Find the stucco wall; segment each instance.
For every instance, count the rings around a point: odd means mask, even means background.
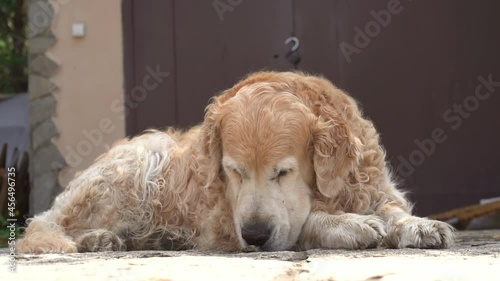
[[[57,41],[48,51],[55,59],[59,65],[59,70],[51,77],[57,88],[54,93],[57,103],[56,109],[53,118],[59,133],[53,140],[66,161],[67,166],[62,169],[59,175],[60,185],[65,186],[75,173],[86,168],[115,141],[125,136],[125,125],[123,105],[124,87],[121,5],[121,0],[108,0],[104,1],[92,0],[69,0],[59,1],[51,0],[52,5],[56,8],[52,26]],[[72,23],[84,23],[86,32],[85,36],[81,38],[72,37]]]

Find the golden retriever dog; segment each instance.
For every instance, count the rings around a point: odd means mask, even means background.
[[[32,218],[16,249],[22,253],[73,252],[146,249],[239,251],[260,250],[266,251],[301,250],[316,248],[341,249],[361,249],[379,247],[447,248],[453,243],[453,228],[445,223],[411,215],[411,206],[392,178],[378,134],[372,122],[363,117],[354,99],[323,78],[296,72],[259,72],[251,75],[215,98],[207,108],[203,124],[184,132],[169,129],[165,131],[150,131],[140,136],[118,142],[89,168],[77,175],[56,199],[51,209]]]

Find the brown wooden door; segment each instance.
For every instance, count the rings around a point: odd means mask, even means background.
[[[159,64],[171,74],[161,86],[150,91],[145,100],[132,109],[127,122],[127,134],[135,134],[151,127],[177,126],[184,127],[195,125],[201,121],[210,98],[219,92],[230,87],[240,78],[253,71],[264,69],[286,70],[293,66],[283,58],[287,48],[283,43],[292,33],[292,9],[290,0],[268,1],[264,0],[242,1],[197,1],[193,0],[173,1],[163,1],[148,0],[144,1],[124,1],[126,44],[130,44],[126,57],[129,78],[128,95],[134,85],[140,84],[146,72],[145,67]],[[223,4],[215,7],[218,2]]]
[[[299,69],[324,75],[359,100],[367,116],[372,119],[381,134],[390,162],[415,201],[418,213],[424,215],[477,202],[480,198],[500,196],[500,135],[498,131],[500,123],[500,87],[489,86],[494,92],[474,105],[475,90],[481,84],[479,77],[500,81],[500,18],[495,14],[500,8],[500,2],[493,0],[478,1],[458,0],[431,1],[387,0],[366,1],[360,0],[311,1],[307,0],[253,0],[187,1],[124,0],[125,56],[128,98],[134,86],[141,85],[148,72],[147,68],[159,64],[169,75],[159,86],[147,92],[147,98],[131,109],[127,119],[127,134],[135,134],[149,127],[179,126],[186,127],[200,122],[210,97],[231,86],[240,78],[251,71],[263,69],[287,70],[293,68],[284,56],[289,48],[282,43],[293,33],[300,39],[299,52],[302,58]],[[454,108],[465,103],[470,110],[463,115]],[[222,16],[214,7],[214,3],[224,3]],[[428,143],[435,136],[440,142]]]

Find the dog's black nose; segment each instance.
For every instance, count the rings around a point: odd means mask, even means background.
[[[260,246],[264,245],[269,239],[271,235],[271,230],[267,225],[261,224],[246,224],[241,228],[242,237],[249,245]]]

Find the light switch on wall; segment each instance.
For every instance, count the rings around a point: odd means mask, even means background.
[[[73,23],[72,28],[72,33],[73,37],[84,37],[85,35],[85,24],[83,23]]]

